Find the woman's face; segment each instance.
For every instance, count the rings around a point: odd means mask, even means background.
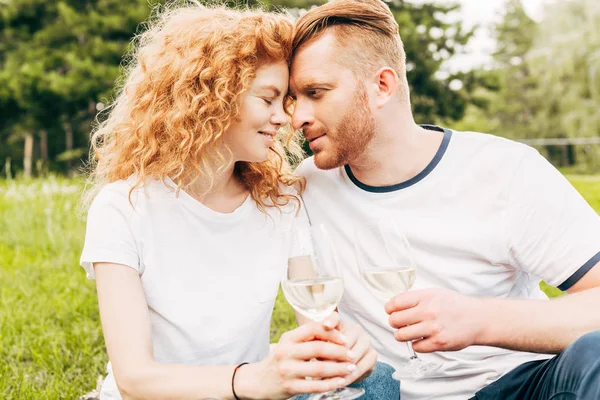
[[[248,91],[241,96],[240,113],[238,117],[224,133],[224,142],[232,152],[234,161],[259,162],[265,161],[268,156],[269,148],[274,144],[275,136],[279,128],[285,125],[289,122],[283,107],[283,100],[288,88],[289,73],[287,63],[283,62],[265,64],[256,71],[256,77]]]

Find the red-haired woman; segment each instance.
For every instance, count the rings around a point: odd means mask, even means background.
[[[219,398],[286,398],[298,393],[321,392],[348,385],[373,367],[377,357],[358,327],[343,328],[336,313],[325,323],[307,323],[283,335],[273,351],[269,353],[269,325],[279,282],[293,249],[291,235],[294,226],[303,223],[299,197],[304,182],[292,175],[285,156],[300,156],[293,133],[281,130],[289,121],[284,109],[293,26],[285,16],[259,11],[233,11],[221,7],[209,8],[194,5],[171,9],[160,14],[136,41],[122,88],[92,138],[93,158],[86,239],[81,261],[90,279],[95,277],[105,341],[111,363],[100,399],[141,398]],[[306,381],[305,375],[324,379]],[[317,356],[321,361],[307,362]]]

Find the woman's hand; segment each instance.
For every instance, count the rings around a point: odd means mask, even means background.
[[[377,360],[378,354],[371,346],[370,336],[358,325],[353,323],[342,322],[338,328],[346,339],[347,346],[350,347],[352,362],[358,367],[346,378],[350,380],[349,383],[360,382],[369,376],[374,370]]]
[[[364,355],[369,352],[363,351],[364,343],[354,329],[346,330],[351,336],[347,338],[337,329],[340,325],[339,315],[335,313],[322,323],[310,322],[283,334],[271,353],[264,361],[240,368],[235,379],[235,389],[239,397],[261,399],[285,399],[298,394],[324,392],[346,386],[357,378],[352,373],[357,370],[363,371],[370,365],[370,358]],[[349,340],[353,340],[355,355],[350,349]],[[360,370],[353,361],[354,356],[360,363]],[[310,380],[305,377],[316,378]],[[356,356],[362,353],[362,357]]]

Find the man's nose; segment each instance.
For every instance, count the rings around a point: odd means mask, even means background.
[[[314,115],[312,107],[307,102],[303,102],[297,101],[295,105],[294,110],[292,116],[292,125],[295,130],[302,129],[306,127],[311,125],[314,121]]]

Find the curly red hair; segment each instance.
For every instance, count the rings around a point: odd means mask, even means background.
[[[137,175],[137,181],[132,190],[144,184],[148,178],[164,180],[168,175],[182,190],[200,178],[212,182],[218,165],[227,165],[229,154],[223,154],[219,149],[223,134],[233,119],[239,115],[239,99],[250,86],[260,66],[270,62],[290,61],[293,36],[293,23],[284,15],[255,10],[238,11],[225,8],[191,5],[161,11],[148,24],[148,29],[134,40],[134,47],[125,71],[123,84],[114,102],[108,109],[108,118],[97,126],[92,135],[92,150],[91,197],[105,184]],[[266,161],[258,163],[237,162],[235,171],[261,209],[267,206],[283,206],[297,197],[284,188],[294,186],[302,192],[304,181],[292,175],[288,160],[300,161],[302,154],[298,136],[289,128],[279,132],[277,144],[272,148]]]

